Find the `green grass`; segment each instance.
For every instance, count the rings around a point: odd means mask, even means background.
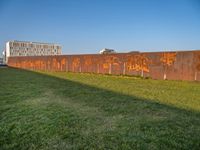
[[[0,68],[0,149],[97,149],[193,149],[200,149],[200,83],[177,81],[163,81],[130,77],[72,73],[50,72],[34,72],[10,68]]]

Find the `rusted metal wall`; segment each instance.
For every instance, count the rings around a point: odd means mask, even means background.
[[[150,77],[153,79],[183,80],[195,81],[194,80],[200,81],[200,51],[182,51],[180,52],[156,52],[134,53],[128,53],[106,54],[99,54],[77,55],[71,55],[49,56],[35,56],[13,57],[9,57],[8,61],[8,65],[12,67],[27,69],[32,70],[54,71],[87,72],[92,73],[113,74],[120,75],[118,74],[129,75],[136,75],[146,77]]]

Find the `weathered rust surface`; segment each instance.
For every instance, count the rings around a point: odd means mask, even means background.
[[[71,55],[49,56],[35,56],[13,57],[8,58],[8,66],[25,69],[34,70],[52,71],[77,72],[99,73],[104,74],[113,74],[120,75],[118,74],[129,75],[136,75],[146,77],[151,77],[152,79],[183,80],[195,81],[194,80],[200,81],[200,51],[182,51],[178,52],[156,52],[134,53],[129,53],[107,54],[98,54],[76,55]]]

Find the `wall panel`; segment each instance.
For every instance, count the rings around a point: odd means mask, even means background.
[[[25,69],[32,70],[54,71],[71,72],[96,73],[106,74],[125,75],[134,75],[146,77],[150,77],[153,79],[181,80],[187,80],[191,81],[196,80],[200,81],[200,51],[182,51],[178,52],[156,52],[134,53],[127,53],[105,54],[97,54],[75,55],[70,55],[48,56],[37,56],[9,57],[8,62],[8,66]]]

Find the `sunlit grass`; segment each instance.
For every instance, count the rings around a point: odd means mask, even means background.
[[[185,109],[189,110],[200,111],[200,84],[199,82],[177,81],[167,81],[159,80],[143,79],[135,77],[117,76],[104,75],[90,74],[68,73],[62,72],[41,72],[39,73],[44,73],[53,76],[81,83],[99,88],[105,89],[111,91],[128,95],[132,96],[136,96],[147,100],[169,105],[176,107]]]
[[[98,149],[194,149],[199,149],[200,145],[200,84],[193,82],[148,80],[132,77],[111,76],[87,74],[48,72],[50,73],[39,72],[39,73],[9,68],[0,68],[0,149]]]

